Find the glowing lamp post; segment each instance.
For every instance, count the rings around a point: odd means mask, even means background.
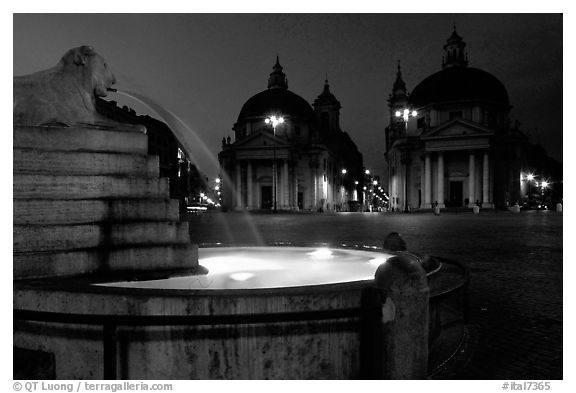
[[[540,185],[541,185],[541,194],[544,195],[545,191],[548,187],[549,186],[549,182],[545,181],[542,181]]]
[[[416,117],[418,113],[416,110],[411,111],[408,109],[402,109],[404,110],[399,110],[395,112],[395,116],[398,118],[402,118],[403,120],[406,125],[406,131],[407,129],[407,124],[410,117]]]
[[[275,136],[275,131],[277,126],[280,124],[284,123],[284,118],[280,116],[277,116],[279,117],[273,115],[265,119],[265,123],[267,124],[271,124],[273,128],[274,134]]]
[[[342,176],[341,179],[341,194],[342,192],[341,200],[341,204],[343,207],[346,199],[346,189],[345,185],[344,178],[347,173],[347,169],[343,168],[341,171]]]
[[[273,205],[273,209],[275,214],[277,211],[277,181],[276,176],[277,178],[276,159],[276,151],[275,144],[273,144],[273,200],[274,198]],[[266,118],[265,121],[266,124],[272,125],[274,135],[275,137],[275,131],[277,126],[284,123],[284,118],[281,116],[277,116],[273,115]]]
[[[530,173],[526,175],[527,185],[528,200],[532,199],[531,198],[531,197],[532,189],[531,191],[532,182],[535,182],[535,176],[531,173]]]
[[[407,137],[408,129],[408,122],[411,117],[416,117],[419,112],[405,108],[395,112],[395,116],[403,121],[405,126],[405,137]],[[409,212],[408,205],[408,170],[410,161],[407,150],[405,153],[404,161],[405,169],[404,173],[405,177],[404,186],[404,212],[407,213]]]

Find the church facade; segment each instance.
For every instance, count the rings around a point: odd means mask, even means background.
[[[511,107],[506,89],[498,79],[487,72],[469,66],[464,41],[454,30],[444,46],[444,56],[441,70],[427,77],[408,94],[399,65],[393,89],[388,102],[390,119],[385,131],[386,149],[385,157],[388,165],[388,186],[391,209],[405,211],[437,207],[472,207],[476,205],[485,208],[506,207],[519,201],[523,151],[528,139],[516,128],[510,126],[509,115]]]
[[[288,90],[288,82],[278,59],[268,80],[268,88],[247,100],[242,107],[236,122],[233,126],[234,140],[222,138],[222,151],[218,154],[222,177],[222,204],[224,208],[235,210],[276,210],[343,211],[356,210],[361,205],[362,173],[362,156],[348,134],[340,129],[339,120],[341,105],[330,91],[327,80],[322,92],[311,106],[305,99]],[[273,115],[277,119],[282,118],[283,122],[271,121]]]

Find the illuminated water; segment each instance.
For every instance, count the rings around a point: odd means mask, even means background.
[[[272,288],[320,285],[367,280],[373,279],[377,267],[394,255],[378,252],[342,249],[293,247],[229,247],[224,248],[199,248],[199,263],[210,271],[207,275],[176,277],[158,280],[108,283],[98,285],[132,288],[212,290]]]
[[[181,118],[152,99],[139,93],[118,89],[117,93],[125,96],[137,101],[152,110],[164,120],[171,130],[183,149],[196,166],[200,164],[194,160],[197,155],[201,155],[209,158],[213,165],[219,166],[218,160],[214,154],[195,131],[184,122]]]
[[[181,146],[198,169],[202,169],[195,158],[194,149],[199,149],[200,156],[207,157],[215,168],[220,166],[215,152],[212,152],[196,132],[190,127],[178,116],[155,101],[141,94],[118,89],[117,93],[133,99],[147,107],[153,111],[164,120],[171,130]],[[265,245],[262,237],[251,219],[246,221],[252,234],[252,244],[261,245]],[[230,179],[225,171],[221,171],[220,175],[225,184],[233,184],[234,182]],[[232,198],[236,200],[236,189],[232,187]],[[249,217],[247,211],[242,212]]]

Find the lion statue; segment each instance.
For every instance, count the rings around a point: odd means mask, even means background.
[[[116,81],[104,58],[97,54],[91,46],[81,46],[67,51],[57,65],[49,69],[28,75],[14,77],[14,84],[13,119],[14,125],[39,126],[71,126],[84,125],[108,127],[116,127],[120,124],[96,112],[96,97],[105,97]]]

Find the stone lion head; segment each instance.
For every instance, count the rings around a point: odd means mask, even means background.
[[[31,74],[20,76],[14,76],[13,100],[13,121],[14,125],[37,126],[60,126],[91,125],[126,129],[132,127],[117,122],[98,112],[96,105],[98,97],[106,97],[107,93],[116,82],[116,78],[109,68],[105,59],[96,53],[91,46],[81,46],[67,51],[54,67]],[[145,132],[142,126],[134,126],[136,131]]]
[[[82,46],[72,49],[65,53],[60,62],[60,66],[67,71],[82,73],[81,79],[88,85],[87,88],[93,91],[94,95],[98,97],[105,97],[109,88],[116,83],[116,78],[108,66],[105,59],[94,51],[93,47],[87,46]]]

